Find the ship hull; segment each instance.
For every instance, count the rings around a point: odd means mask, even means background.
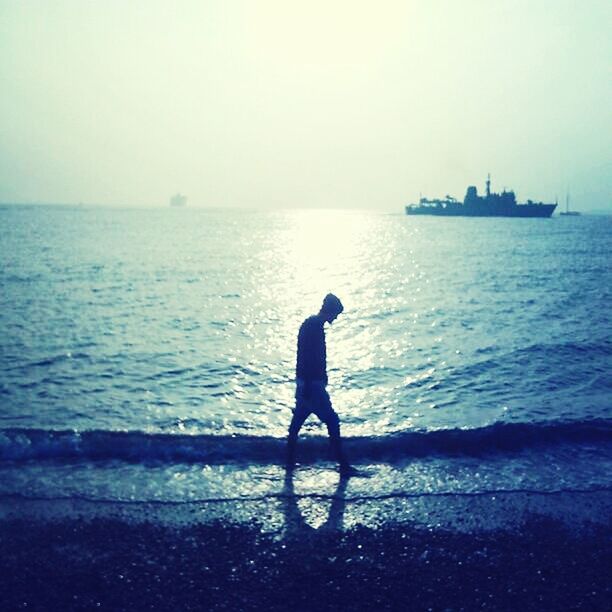
[[[557,205],[555,204],[520,204],[504,210],[489,210],[477,209],[473,210],[465,209],[464,205],[458,204],[458,205],[446,207],[422,206],[406,206],[405,211],[407,215],[422,216],[420,215],[433,216],[456,217],[504,217],[527,218],[546,218],[551,217]]]

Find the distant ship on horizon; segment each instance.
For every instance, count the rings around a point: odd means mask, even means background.
[[[170,206],[174,207],[178,207],[185,206],[187,201],[187,196],[186,196],[179,193],[176,194],[170,198]]]
[[[490,189],[490,174],[486,181],[486,192],[484,196],[479,196],[475,186],[468,186],[463,202],[459,202],[456,198],[449,195],[442,199],[429,199],[421,197],[418,204],[407,205],[404,212],[408,215],[461,216],[488,217],[551,217],[557,205],[556,203],[550,204],[529,200],[525,203],[518,204],[513,190],[508,191],[504,190],[500,193],[492,193]]]
[[[577,211],[570,211],[569,208],[569,191],[566,195],[566,210],[559,213],[562,216],[580,216],[581,213]]]

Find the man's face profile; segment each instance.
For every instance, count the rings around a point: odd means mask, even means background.
[[[335,311],[330,311],[325,314],[325,320],[330,324],[331,324],[336,320],[340,313],[341,312]]]

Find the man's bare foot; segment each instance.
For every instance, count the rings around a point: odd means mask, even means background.
[[[358,470],[347,463],[348,464],[341,464],[339,468],[340,475],[343,477],[357,476],[359,474]]]

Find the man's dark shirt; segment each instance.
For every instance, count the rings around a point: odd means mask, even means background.
[[[318,380],[327,382],[326,365],[326,349],[324,327],[324,320],[318,315],[313,315],[305,320],[301,326],[298,335],[296,377],[308,382]]]

